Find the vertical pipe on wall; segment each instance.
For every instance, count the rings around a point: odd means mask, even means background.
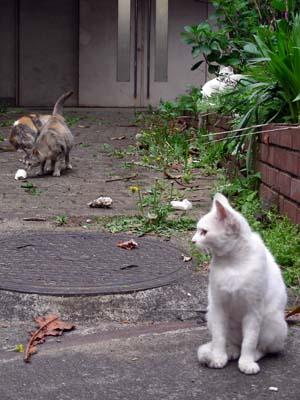
[[[135,0],[134,9],[134,97],[136,100],[137,96],[137,76],[138,56],[138,0]]]
[[[155,15],[155,72],[154,76],[155,81],[166,82],[168,79],[168,0],[156,0]]]
[[[14,1],[15,11],[15,102],[16,106],[19,106],[20,100],[20,0],[16,0]]]
[[[150,97],[150,67],[151,47],[151,32],[152,12],[152,0],[148,0],[147,21],[147,82],[146,95],[148,100]]]
[[[119,81],[126,82],[130,81],[130,48],[131,14],[131,0],[118,0],[118,25],[117,48],[117,80]]]
[[[79,45],[80,25],[80,0],[76,0],[76,19],[75,17],[76,23],[76,28],[74,29],[75,33],[75,41],[74,45],[75,49],[74,54],[76,65],[76,80],[75,78],[76,84],[76,88],[72,89],[75,91],[76,95],[76,105],[79,106]]]

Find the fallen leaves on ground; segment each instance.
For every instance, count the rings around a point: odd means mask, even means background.
[[[179,179],[183,176],[181,174],[179,175],[173,175],[166,169],[164,169],[163,174],[164,172],[164,176],[168,179]]]
[[[123,248],[129,250],[131,250],[137,247],[138,247],[138,243],[135,240],[131,239],[131,240],[123,242],[119,242],[117,245],[118,247]]]
[[[299,305],[297,306],[296,306],[286,313],[285,318],[287,319],[292,316],[296,314],[300,314],[300,305]]]
[[[39,328],[35,331],[30,333],[30,338],[28,343],[26,349],[24,356],[24,361],[29,363],[31,355],[36,354],[37,350],[36,346],[45,342],[47,336],[61,336],[65,330],[71,330],[75,328],[75,324],[60,321],[58,316],[54,314],[49,314],[45,316],[40,316],[35,319]]]
[[[202,268],[206,271],[208,271],[210,267],[210,263],[208,261],[204,261],[202,265]]]

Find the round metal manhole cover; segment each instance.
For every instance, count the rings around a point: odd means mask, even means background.
[[[186,275],[188,271],[182,259],[180,250],[172,244],[146,237],[134,238],[139,246],[131,251],[117,247],[118,243],[128,239],[127,235],[114,235],[103,233],[38,233],[25,233],[0,237],[0,289],[29,293],[53,295],[87,295],[124,293],[157,287],[172,283]]]

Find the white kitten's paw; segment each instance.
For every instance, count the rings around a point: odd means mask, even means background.
[[[228,358],[227,354],[223,353],[225,354],[213,354],[212,353],[211,358],[207,363],[207,365],[211,368],[215,368],[217,369],[224,368],[228,362]]]
[[[210,342],[203,345],[199,346],[197,353],[197,357],[200,363],[203,364],[207,364],[211,357],[211,342]]]
[[[227,353],[215,353],[212,351],[211,342],[210,342],[203,345],[198,348],[197,356],[200,363],[206,365],[211,368],[224,368],[228,361]]]
[[[52,175],[54,176],[52,177],[59,177],[61,175],[60,171],[54,171]]]
[[[233,345],[229,345],[227,349],[227,352],[228,358],[230,361],[237,360],[240,356],[240,347]]]
[[[74,168],[72,166],[69,162],[66,167],[66,169],[71,170]]]
[[[246,374],[256,374],[260,372],[260,369],[259,364],[253,361],[247,361],[239,360],[238,365],[240,371]]]

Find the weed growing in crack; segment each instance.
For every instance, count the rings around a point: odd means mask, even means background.
[[[21,186],[21,188],[23,188],[25,192],[31,195],[36,196],[41,194],[42,192],[42,190],[38,189],[32,182],[28,181],[29,182],[24,182]]]
[[[70,218],[66,215],[59,215],[55,217],[55,222],[58,226],[62,226],[67,224],[69,219]]]
[[[130,233],[135,233],[142,235],[149,233],[153,233],[164,236],[169,237],[178,232],[184,232],[195,229],[196,221],[183,214],[179,217],[172,215],[172,209],[170,205],[170,201],[175,198],[180,198],[181,194],[174,190],[172,185],[168,185],[163,181],[157,179],[153,187],[145,191],[144,191],[138,186],[130,186],[130,189],[133,195],[137,196],[137,207],[140,215],[132,217],[118,217],[106,224],[106,228],[113,233],[124,231]]]

